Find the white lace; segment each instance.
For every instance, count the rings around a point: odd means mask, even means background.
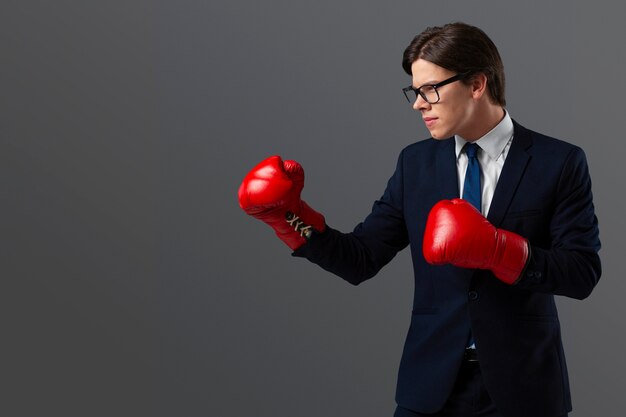
[[[291,212],[286,212],[286,220],[289,225],[293,227],[296,232],[299,232],[301,237],[307,238],[311,235],[312,231],[312,226],[306,224],[297,216]]]

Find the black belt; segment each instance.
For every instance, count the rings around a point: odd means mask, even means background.
[[[464,356],[463,360],[466,362],[477,362],[479,361],[476,349],[474,348],[466,348],[464,352]]]

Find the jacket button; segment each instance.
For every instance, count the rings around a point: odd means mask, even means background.
[[[468,294],[470,300],[474,300],[473,301],[478,299],[478,292],[474,291],[470,291]]]

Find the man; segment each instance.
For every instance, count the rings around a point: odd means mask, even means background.
[[[554,294],[582,299],[588,296],[601,276],[597,222],[592,201],[591,184],[584,153],[579,147],[530,131],[512,120],[505,108],[503,65],[496,47],[481,29],[461,23],[429,28],[414,38],[403,54],[403,67],[413,80],[403,92],[422,117],[432,137],[404,148],[383,195],[374,205],[371,214],[350,233],[342,233],[326,225],[324,217],[299,199],[305,177],[298,163],[270,156],[247,175],[238,191],[241,208],[269,224],[298,257],[304,257],[356,285],[373,276],[401,250],[410,244],[415,277],[415,288],[412,317],[399,370],[395,417],[447,416],[560,417],[571,411],[570,393]]]

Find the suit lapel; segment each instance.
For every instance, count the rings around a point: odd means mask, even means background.
[[[527,149],[532,145],[532,140],[529,131],[514,121],[514,136],[509,151],[496,187],[487,218],[494,225],[498,227],[507,211],[528,163],[530,159]]]
[[[438,184],[438,188],[441,194],[439,200],[457,198],[459,197],[458,177],[456,164],[455,143],[454,138],[452,137],[442,142],[436,157],[436,176]]]

